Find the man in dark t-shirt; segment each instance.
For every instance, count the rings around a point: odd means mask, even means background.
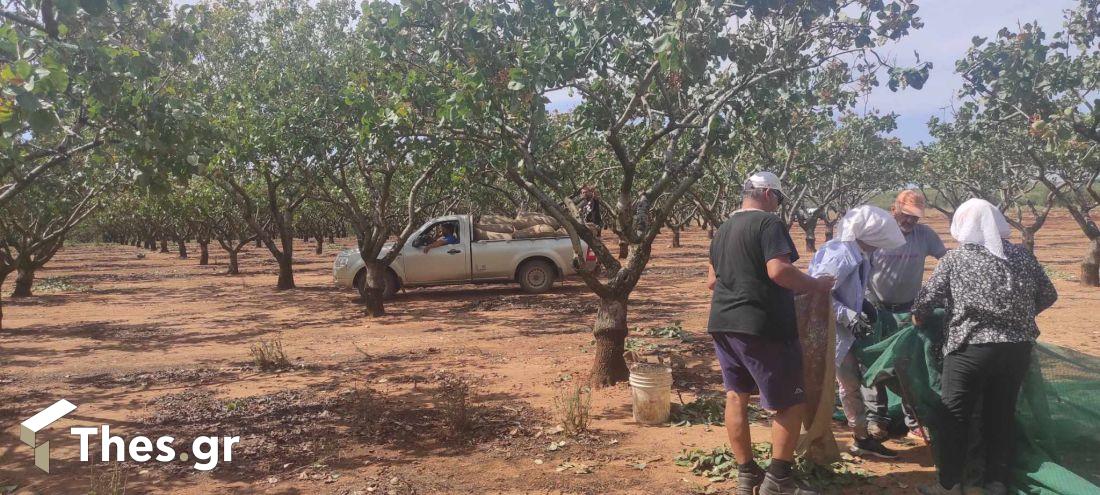
[[[771,172],[759,172],[744,183],[742,207],[721,225],[711,244],[708,286],[713,290],[708,329],[713,339],[726,391],[726,422],[730,443],[739,468],[737,493],[750,495],[757,486],[760,494],[810,494],[817,493],[796,482],[792,474],[794,448],[800,431],[804,410],[802,352],[798,341],[793,293],[830,291],[834,283],[833,277],[812,278],[792,265],[799,258],[786,226],[775,214],[784,199],[779,179]],[[753,461],[747,407],[750,394],[759,392],[762,408],[774,411],[772,430],[772,460],[766,473]]]

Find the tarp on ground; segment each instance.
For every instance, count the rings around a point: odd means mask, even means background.
[[[1017,411],[1017,458],[1013,467],[1014,489],[1021,494],[1048,495],[1100,495],[1100,358],[1041,342],[1035,348],[1031,368],[1023,385]],[[869,364],[864,379],[869,385],[881,381],[894,393],[907,399],[930,434],[934,459],[938,460],[937,441],[944,412],[940,397],[940,373],[942,366],[940,343],[942,336],[943,313],[939,312],[919,329],[911,324],[908,315],[902,314],[896,319],[880,318],[879,333],[886,336],[881,342],[857,350],[862,361]],[[971,449],[980,455],[980,443]]]

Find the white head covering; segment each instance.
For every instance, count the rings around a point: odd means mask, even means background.
[[[858,240],[877,248],[888,249],[896,248],[905,244],[905,239],[895,219],[889,212],[875,206],[865,205],[850,209],[839,222],[837,240],[848,242]]]
[[[1005,259],[1002,239],[1008,238],[1011,234],[1010,227],[1003,214],[997,207],[985,200],[975,198],[965,202],[956,209],[951,225],[951,235],[961,244],[975,244],[984,246],[988,251],[998,258]]]

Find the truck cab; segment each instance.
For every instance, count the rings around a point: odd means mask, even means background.
[[[413,233],[387,271],[385,293],[391,298],[399,288],[457,284],[517,282],[526,293],[539,293],[549,291],[555,281],[576,273],[572,260],[574,255],[569,236],[552,234],[537,238],[509,239],[476,239],[473,218],[469,215],[446,215],[429,220]],[[336,286],[344,288],[360,288],[364,265],[357,249],[348,249],[338,254],[334,263],[333,270]],[[440,238],[445,225],[453,226],[457,242],[432,248],[425,253],[424,248]],[[591,264],[595,258],[588,254],[586,262]],[[387,252],[391,245],[385,245],[383,252]]]

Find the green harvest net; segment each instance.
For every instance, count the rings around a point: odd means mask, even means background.
[[[1017,411],[1017,458],[1013,467],[1014,488],[1021,494],[1048,495],[1100,495],[1100,359],[1060,347],[1041,343],[1035,346],[1031,369],[1023,385]],[[899,314],[894,318],[880,318],[876,330],[882,340],[876,344],[856,349],[861,361],[869,364],[864,379],[868,384],[883,382],[894,395],[906,398],[913,407],[919,420],[929,430],[934,458],[938,460],[941,454],[936,449],[942,411],[939,380],[942,361],[939,344],[944,314],[938,311],[923,327],[917,328],[910,323],[908,314]],[[981,458],[980,435],[972,435],[971,458]],[[901,414],[892,407],[891,414]]]

